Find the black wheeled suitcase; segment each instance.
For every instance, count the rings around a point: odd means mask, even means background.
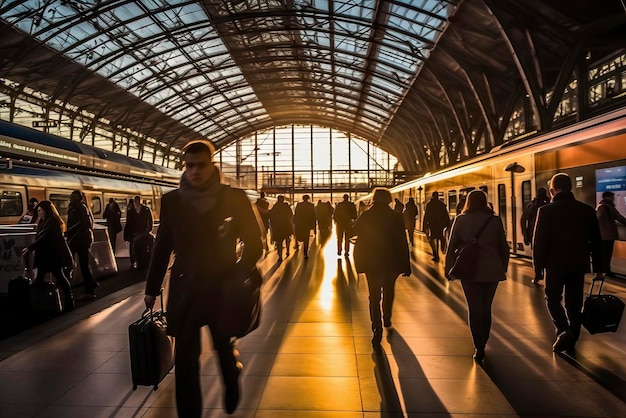
[[[173,339],[166,334],[166,321],[163,309],[158,311],[146,310],[140,319],[129,326],[129,342],[133,391],[140,385],[145,386],[152,386],[155,391],[158,385],[174,366],[174,348]]]
[[[31,307],[30,291],[31,285],[31,280],[25,276],[19,276],[10,280],[8,284],[8,305],[10,313],[10,316],[13,316],[15,320],[22,319],[30,313]]]
[[[614,295],[601,294],[604,282],[604,278],[599,280],[594,279],[588,296],[586,297],[582,311],[582,325],[587,329],[590,334],[609,332],[616,332],[619,326],[624,310],[625,306],[624,302]],[[593,290],[596,280],[601,282],[599,287],[598,294],[593,295]]]
[[[60,292],[56,284],[52,282],[45,281],[42,283],[36,283],[31,286],[30,291],[31,304],[33,311],[45,313],[60,313],[62,309],[61,297]]]

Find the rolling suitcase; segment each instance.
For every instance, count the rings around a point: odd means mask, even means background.
[[[10,315],[16,320],[23,320],[30,313],[31,307],[31,300],[30,296],[31,280],[25,276],[19,276],[10,280],[8,284],[8,304]]]
[[[42,283],[32,285],[30,289],[30,301],[33,311],[45,313],[60,313],[62,309],[61,297],[60,292],[56,284],[52,282],[45,281]]]
[[[140,385],[145,386],[153,386],[153,390],[157,389],[158,385],[174,366],[174,348],[173,339],[166,335],[166,320],[161,297],[161,311],[145,310],[140,319],[129,325],[129,343],[133,391]]]
[[[623,301],[613,295],[602,294],[602,288],[604,283],[604,279],[599,280],[593,279],[589,294],[585,299],[582,311],[582,325],[587,329],[590,334],[609,332],[616,332],[623,314],[625,305]],[[594,295],[593,290],[596,280],[601,282],[599,287],[598,294]]]

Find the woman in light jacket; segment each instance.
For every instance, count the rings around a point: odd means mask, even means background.
[[[374,347],[378,347],[382,339],[382,326],[391,327],[391,316],[394,297],[394,288],[396,279],[401,273],[408,277],[411,273],[410,258],[402,214],[391,209],[389,205],[392,200],[389,190],[384,188],[376,188],[373,194],[373,206],[359,217],[352,228],[351,234],[357,236],[354,253],[355,264],[358,273],[364,273],[367,279],[369,292],[369,308],[373,334],[372,343]],[[383,318],[381,318],[381,296],[382,304]]]
[[[462,214],[456,218],[452,227],[448,250],[446,256],[446,276],[454,264],[456,250],[473,239],[481,227],[488,221],[477,241],[478,253],[476,274],[470,278],[465,278],[461,280],[469,311],[469,324],[475,348],[474,360],[481,363],[485,356],[485,347],[490,334],[491,322],[491,307],[499,281],[506,280],[506,274],[509,258],[509,250],[504,229],[500,218],[494,215],[492,210],[488,206],[486,194],[479,190],[473,190],[468,196]]]

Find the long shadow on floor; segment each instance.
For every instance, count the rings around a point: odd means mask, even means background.
[[[392,354],[398,367],[398,377],[401,394],[405,404],[406,412],[416,412],[436,414],[438,418],[451,417],[446,408],[430,384],[418,360],[403,337],[396,330],[390,329],[387,339],[391,347]],[[385,362],[379,361],[375,364],[383,370],[385,366]],[[388,394],[380,392],[382,397]],[[392,401],[389,406],[394,406]],[[388,369],[389,365],[387,362],[386,366]]]

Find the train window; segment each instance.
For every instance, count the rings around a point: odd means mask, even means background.
[[[0,216],[2,217],[21,216],[23,211],[22,195],[20,192],[10,191],[2,191],[0,198]]]
[[[506,187],[506,184],[498,184],[498,214],[502,220],[505,230],[507,229],[507,219],[506,221],[507,213]]]
[[[530,180],[526,180],[521,183],[522,210],[524,210],[531,201],[532,199],[531,182]]]
[[[61,216],[67,216],[69,207],[70,199],[70,194],[50,194],[49,200],[54,204],[58,211]]]
[[[91,208],[92,214],[93,214],[97,215],[102,213],[102,202],[100,198],[101,197],[92,197],[91,202]]]
[[[448,191],[448,208],[449,210],[453,210],[455,209],[458,202],[458,198],[457,193],[455,190],[452,190]]]

